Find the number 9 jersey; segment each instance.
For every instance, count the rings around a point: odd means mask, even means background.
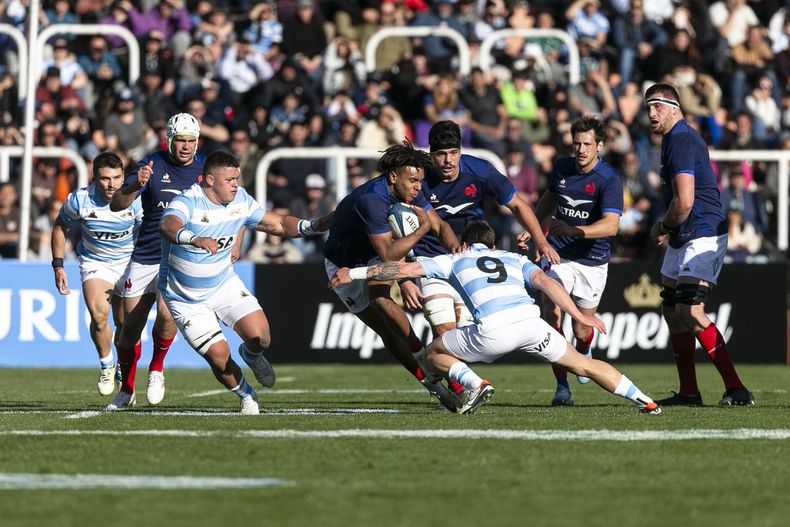
[[[483,244],[474,244],[463,252],[452,255],[442,255],[419,261],[428,278],[441,278],[449,281],[459,292],[465,303],[474,316],[475,322],[485,329],[493,329],[532,317],[539,317],[541,311],[524,287],[530,285],[530,277],[540,269],[525,256],[500,250],[490,249]]]
[[[165,299],[186,302],[201,302],[206,300],[228,280],[236,275],[231,262],[231,249],[242,226],[252,229],[263,219],[265,211],[244,189],[239,188],[235,198],[226,205],[219,205],[210,201],[199,184],[194,185],[172,199],[163,216],[173,215],[179,218],[186,228],[194,232],[196,236],[212,238],[217,242],[218,250],[216,255],[195,246],[174,244],[162,239],[162,255],[159,274],[159,289]]]

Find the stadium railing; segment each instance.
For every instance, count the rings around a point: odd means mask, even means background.
[[[492,66],[494,61],[490,51],[497,42],[510,37],[521,37],[526,39],[549,38],[555,38],[563,42],[568,50],[568,66],[569,82],[577,85],[580,81],[580,57],[578,47],[574,39],[565,31],[557,29],[520,29],[513,28],[507,29],[496,30],[484,38],[480,45],[479,51],[477,55],[480,67],[484,71],[488,71]]]
[[[21,102],[24,98],[27,82],[28,47],[23,32],[14,26],[9,24],[0,24],[0,34],[5,34],[12,38],[15,42],[18,55],[18,62],[19,66],[17,74],[18,76],[18,98]]]
[[[386,38],[399,37],[423,37],[428,36],[451,38],[458,48],[459,71],[463,76],[467,76],[471,70],[471,56],[468,44],[465,38],[458,32],[450,28],[444,27],[410,26],[392,27],[383,28],[379,30],[371,36],[366,45],[365,52],[365,65],[368,72],[376,71],[376,51],[381,42]]]
[[[347,193],[348,179],[346,162],[348,158],[377,159],[381,157],[381,152],[376,149],[372,149],[349,147],[303,147],[299,148],[277,148],[266,153],[258,163],[256,171],[256,194],[255,198],[262,206],[266,207],[268,197],[267,190],[267,177],[270,167],[276,160],[285,158],[304,159],[326,159],[328,163],[327,180],[334,184],[336,201],[338,204]],[[472,155],[488,160],[502,173],[506,172],[504,162],[495,154],[485,149],[464,148],[464,153]],[[262,243],[265,237],[264,233],[256,232],[256,243]]]
[[[54,147],[34,146],[32,153],[33,157],[57,158],[57,159],[65,157],[74,163],[77,173],[78,189],[87,186],[88,182],[88,174],[87,165],[78,152],[72,150],[64,147]],[[0,146],[0,182],[4,182],[9,180],[10,166],[9,162],[11,157],[22,157],[24,150],[24,146]]]

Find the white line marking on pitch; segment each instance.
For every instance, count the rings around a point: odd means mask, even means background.
[[[227,431],[163,430],[131,430],[127,431],[105,430],[0,430],[0,436],[139,436],[191,438],[216,437],[269,439],[307,439],[352,438],[388,439],[403,438],[432,439],[490,439],[536,441],[613,441],[618,442],[704,440],[718,439],[723,440],[790,440],[790,429],[722,429],[627,431],[609,430],[497,430],[493,429],[473,430],[402,430],[370,429],[346,429],[342,430],[250,430],[233,432]]]
[[[295,408],[293,409],[278,409],[280,410],[265,409],[261,410],[261,415],[347,415],[370,414],[396,414],[400,411],[396,409],[326,409],[304,408]],[[178,411],[158,410],[126,410],[122,413],[143,416],[188,416],[192,417],[223,416],[240,416],[241,414],[237,411],[211,410]],[[117,412],[94,411],[85,411],[65,416],[66,419],[83,419],[90,418]]]
[[[276,478],[235,478],[213,477],[171,476],[80,474],[62,474],[0,473],[0,490],[15,489],[85,489],[98,488],[121,489],[149,489],[172,490],[177,489],[260,488],[286,484],[286,481]]]

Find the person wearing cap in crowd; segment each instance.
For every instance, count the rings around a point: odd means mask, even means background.
[[[86,110],[85,103],[71,86],[62,84],[61,79],[61,73],[59,68],[55,66],[50,66],[46,71],[45,77],[36,90],[36,101],[37,105],[42,105],[48,103],[52,105],[56,113],[62,113],[71,109],[76,109],[82,112]]]
[[[114,111],[107,116],[103,126],[107,143],[107,150],[123,152],[133,163],[144,157],[146,151],[156,145],[157,139],[153,131],[149,126],[142,111],[137,105],[137,99],[131,88],[125,87],[118,92]]]
[[[323,19],[315,10],[314,0],[297,0],[296,4],[297,8],[295,15],[284,20],[283,25],[283,39],[281,49],[285,55],[293,58],[295,62],[313,82],[320,83],[322,74],[323,55],[327,47],[327,41],[323,26]]]
[[[153,354],[149,368],[147,399],[150,404],[159,404],[164,397],[165,389],[163,370],[165,357],[176,334],[176,326],[170,313],[157,291],[161,254],[161,238],[159,232],[159,222],[171,199],[200,180],[205,158],[196,151],[201,130],[198,121],[188,113],[172,115],[167,124],[167,151],[158,151],[151,153],[135,164],[127,174],[123,186],[113,195],[110,205],[112,212],[127,209],[137,197],[141,197],[143,208],[143,218],[131,259],[124,278],[124,324],[117,344],[118,360],[122,375],[122,385],[112,402],[105,409],[109,411],[123,410],[136,404],[135,377],[141,351],[140,337],[145,328],[151,307],[156,303],[157,309],[152,335]]]
[[[741,381],[732,362],[724,337],[705,312],[708,297],[719,276],[727,249],[727,226],[715,175],[712,169],[707,145],[698,132],[689,126],[683,117],[677,90],[669,84],[659,83],[649,87],[644,94],[651,130],[662,135],[660,177],[672,190],[666,213],[653,225],[650,235],[656,245],[668,244],[661,269],[663,289],[661,293],[663,315],[669,329],[670,341],[678,372],[680,387],[672,396],[656,402],[663,405],[702,406],[703,402],[697,382],[694,355],[697,341],[711,359],[725,385],[725,391],[719,405],[754,405],[754,397]]]
[[[325,178],[321,174],[313,173],[306,176],[304,192],[294,198],[289,207],[292,215],[310,220],[316,219],[326,216],[335,209],[335,202],[333,197],[329,195]],[[322,251],[326,236],[292,240],[301,251],[306,261],[323,261]]]
[[[164,95],[170,96],[175,92],[176,86],[176,67],[172,52],[163,45],[164,35],[160,30],[152,29],[142,38],[141,67],[141,75],[145,76],[151,74],[155,74],[161,76],[161,88]]]

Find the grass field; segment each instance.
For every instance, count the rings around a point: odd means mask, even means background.
[[[705,408],[667,408],[661,416],[639,415],[631,404],[592,385],[573,384],[575,408],[551,408],[552,382],[548,366],[482,366],[476,369],[495,384],[496,396],[472,416],[457,416],[438,409],[420,387],[397,366],[279,366],[277,387],[261,394],[262,415],[240,417],[237,397],[222,392],[207,370],[167,370],[167,397],[158,408],[145,405],[143,371],[137,376],[141,396],[134,411],[111,414],[99,412],[109,400],[95,394],[95,371],[0,369],[0,526],[255,525],[278,526],[502,525],[665,526],[785,526],[790,515],[790,367],[777,366],[740,366],[741,375],[755,394],[757,405],[749,408],[717,408],[722,389],[716,372],[707,364],[698,368]],[[677,384],[674,366],[624,366],[628,376],[653,397],[662,397]]]

